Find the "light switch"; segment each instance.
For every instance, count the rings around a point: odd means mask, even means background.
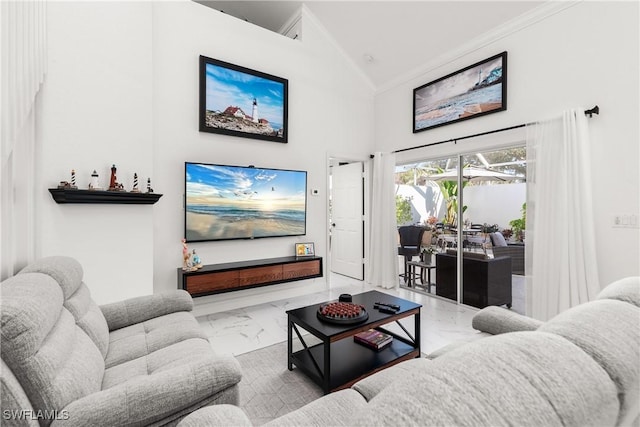
[[[627,213],[623,214],[615,214],[613,217],[613,222],[612,226],[615,228],[639,228],[639,219],[637,214],[630,214]]]

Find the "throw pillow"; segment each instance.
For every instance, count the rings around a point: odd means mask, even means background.
[[[490,233],[490,235],[491,241],[493,246],[502,247],[506,247],[507,245],[506,241],[503,235],[499,232],[493,232],[495,233]]]

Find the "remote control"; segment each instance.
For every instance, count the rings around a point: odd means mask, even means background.
[[[396,314],[398,310],[394,309],[390,307],[383,306],[379,306],[378,309],[380,312],[385,313],[392,314]]]
[[[388,307],[399,311],[400,307],[399,305],[385,303],[377,302],[375,303],[374,304],[374,308],[379,308],[375,306],[383,306]]]

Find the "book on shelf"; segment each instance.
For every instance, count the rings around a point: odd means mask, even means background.
[[[376,350],[380,350],[391,343],[393,339],[393,336],[379,331],[374,329],[370,329],[368,330],[354,335],[354,341],[358,343],[369,347]]]

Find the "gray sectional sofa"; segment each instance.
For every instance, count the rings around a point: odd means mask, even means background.
[[[379,372],[357,383],[353,387],[327,395],[295,411],[273,420],[268,426],[585,426],[623,426],[640,425],[640,278],[634,277],[616,281],[603,290],[595,300],[572,308],[546,322],[539,322],[498,307],[486,307],[474,317],[473,326],[487,336],[468,343],[453,345],[438,352],[439,356],[433,359],[422,358],[404,362]],[[195,411],[180,422],[180,427],[225,425],[250,426],[250,422],[241,409],[230,405],[217,405]]]
[[[241,378],[240,366],[233,357],[215,354],[191,312],[193,306],[190,295],[183,290],[132,299],[99,307],[91,298],[87,287],[83,282],[83,269],[76,260],[66,257],[48,257],[35,262],[1,284],[1,381],[2,425],[128,426],[175,425],[182,417],[199,408],[213,404],[238,404],[238,383]]]

